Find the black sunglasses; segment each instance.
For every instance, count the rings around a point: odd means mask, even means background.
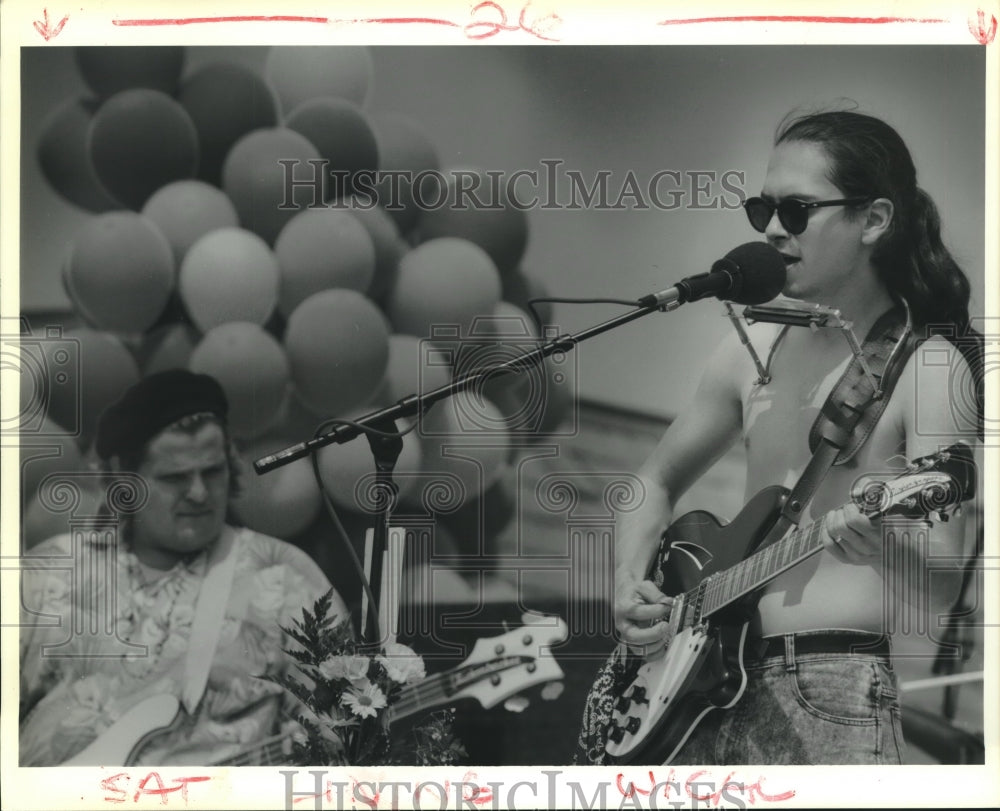
[[[870,201],[871,197],[860,197],[823,201],[806,202],[791,198],[786,198],[775,204],[760,197],[752,197],[742,203],[750,223],[757,232],[764,233],[776,210],[779,220],[785,230],[792,235],[798,235],[804,232],[808,224],[810,209],[824,207],[846,205],[856,205]]]

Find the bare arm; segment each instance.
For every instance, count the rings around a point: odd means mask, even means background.
[[[739,434],[742,422],[742,410],[738,381],[738,363],[745,360],[738,352],[739,345],[734,334],[725,338],[708,362],[701,381],[689,405],[669,427],[653,452],[638,472],[646,490],[642,505],[635,511],[624,515],[616,528],[616,625],[623,641],[636,646],[653,645],[663,642],[667,629],[665,619],[669,612],[670,602],[646,576],[663,531],[671,521],[674,503],[727,449]]]
[[[933,611],[947,610],[954,595],[950,586],[957,584],[965,553],[966,516],[974,511],[971,503],[945,523],[935,520],[930,523],[893,519],[891,534],[886,531],[885,521],[866,519],[853,505],[833,512],[826,519],[827,546],[834,555],[845,562],[878,564],[884,559],[883,575],[896,597],[912,605],[931,605]],[[974,407],[973,377],[959,351],[944,339],[936,338],[929,341],[910,358],[893,395],[893,414],[905,439],[905,455],[910,460],[935,453],[956,442],[963,442],[975,449],[978,444],[974,431],[960,416]],[[954,569],[952,583],[943,583],[942,577],[927,577],[928,569],[943,575],[947,569]],[[886,539],[891,537],[893,548],[886,554]],[[930,594],[922,592],[924,586],[931,586]]]

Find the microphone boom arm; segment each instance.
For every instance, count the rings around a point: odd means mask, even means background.
[[[422,394],[413,394],[391,405],[367,414],[350,424],[338,425],[329,432],[255,460],[253,466],[256,473],[260,475],[307,456],[330,444],[343,444],[355,438],[367,428],[384,427],[389,421],[416,416],[425,412],[435,403],[472,387],[487,377],[520,372],[537,366],[545,358],[557,352],[572,351],[578,343],[657,311],[668,312],[680,306],[680,301],[670,301],[662,304],[647,304],[573,334],[564,334],[518,356],[494,365],[474,370],[438,388]]]

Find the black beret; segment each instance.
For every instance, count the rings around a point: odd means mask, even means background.
[[[104,410],[98,421],[95,443],[95,449],[100,458],[105,459],[125,453],[138,453],[147,442],[165,428],[183,417],[198,413],[210,412],[224,422],[228,411],[228,403],[224,391],[216,380],[210,376],[179,369],[174,369],[150,375],[129,388],[119,400]]]

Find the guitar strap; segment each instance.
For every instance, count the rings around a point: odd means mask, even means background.
[[[211,666],[214,660],[233,580],[238,550],[235,530],[227,525],[209,553],[205,573],[196,605],[185,663],[181,700],[186,711],[193,715],[205,691]]]
[[[779,518],[765,542],[779,538],[792,526],[798,523],[807,504],[832,466],[846,463],[854,457],[870,435],[886,407],[900,374],[917,343],[907,306],[903,302],[881,316],[872,327],[860,348],[860,357],[857,353],[826,399],[809,433],[809,443],[812,457],[785,501]]]

